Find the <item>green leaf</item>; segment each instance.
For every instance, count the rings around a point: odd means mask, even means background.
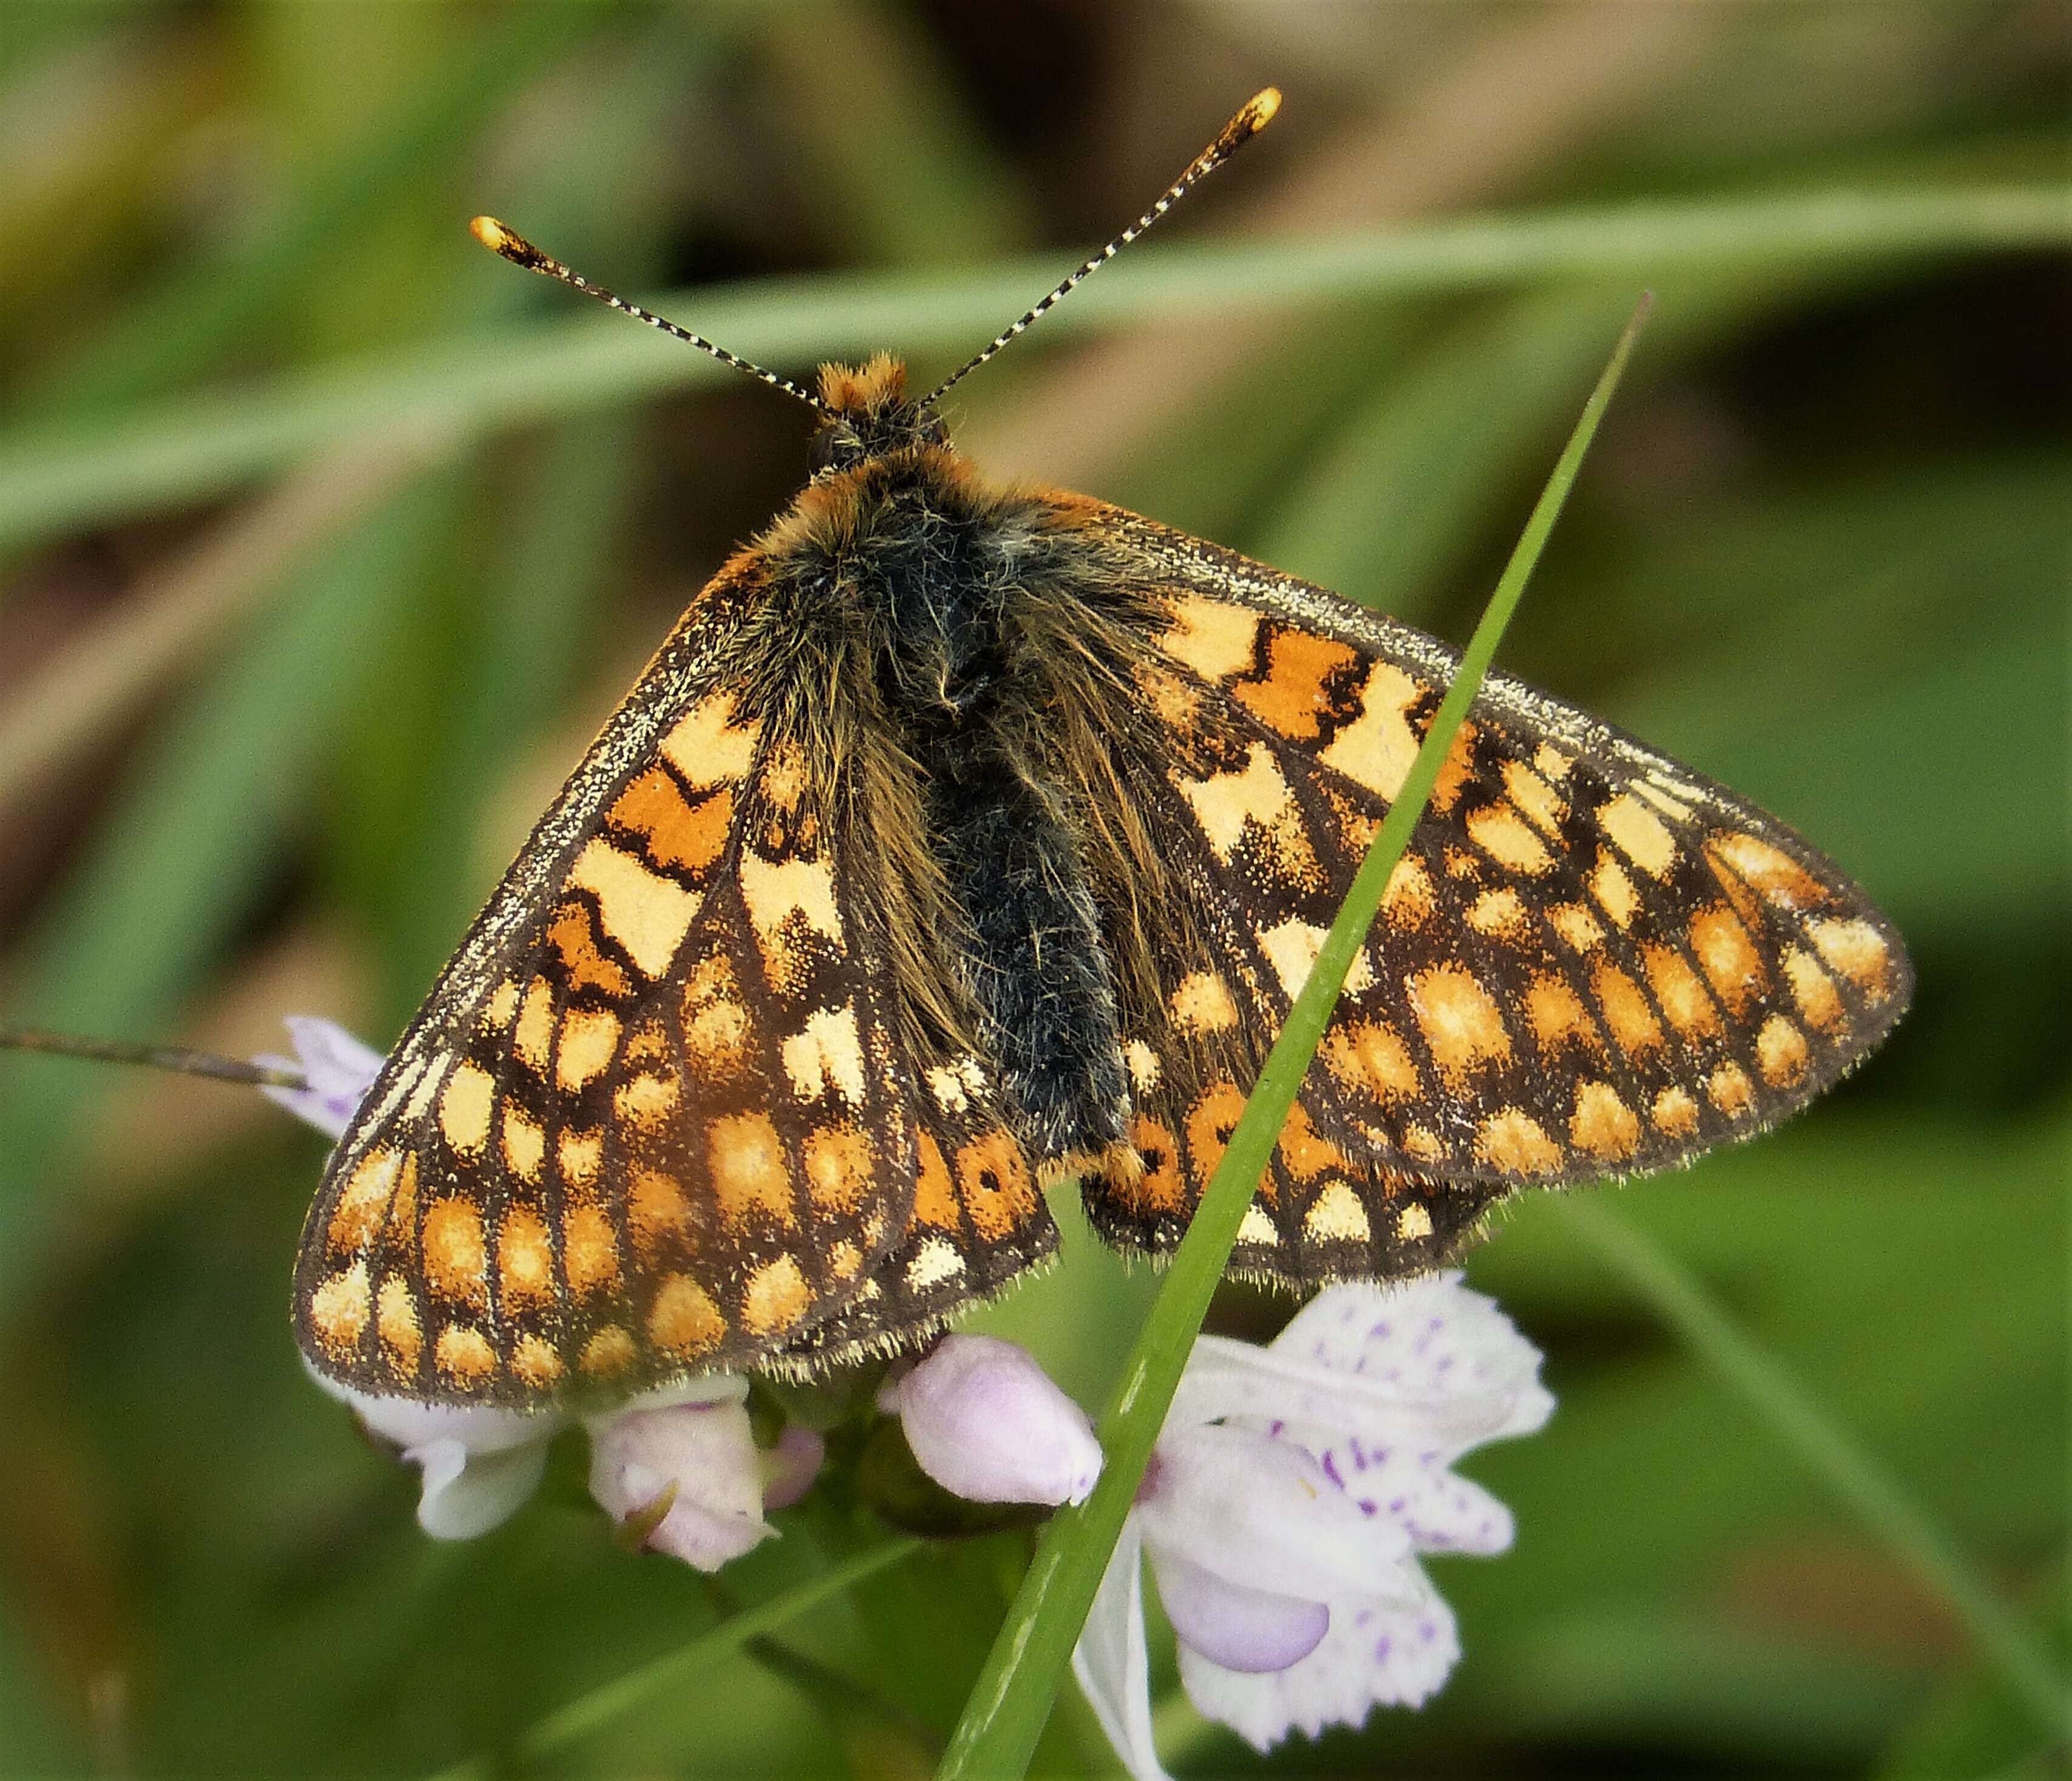
[[[1478,692],[1626,365],[1652,299],[1643,299],[1622,334],[1475,630],[1404,783],[1359,870],[1265,1063],[1126,1364],[1100,1429],[1106,1465],[1095,1491],[1083,1507],[1061,1509],[1046,1529],[939,1771],[942,1781],[990,1781],[1025,1775],[1204,1316],[1247,1210],[1393,870],[1423,812],[1452,740]]]
[[[2054,187],[2013,187],[1730,199],[1491,218],[1322,239],[1169,245],[1118,264],[1083,288],[1046,327],[1054,331],[1163,315],[1189,318],[1351,295],[1400,296],[1560,279],[1659,279],[1679,270],[1900,258],[2040,247],[2072,241],[2072,208]],[[572,315],[326,366],[246,394],[179,397],[115,425],[31,425],[0,433],[0,547],[207,497],[348,438],[364,436],[458,444],[495,428],[619,404],[726,377],[724,368],[611,318]],[[732,349],[776,366],[885,348],[956,350],[984,338],[1055,279],[1056,259],[1048,255],[962,274],[808,277],[656,301]]]

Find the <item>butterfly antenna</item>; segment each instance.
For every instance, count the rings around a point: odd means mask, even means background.
[[[149,1067],[180,1074],[249,1084],[306,1090],[309,1082],[301,1071],[183,1047],[159,1047],[93,1039],[32,1029],[0,1028],[0,1049],[32,1051]]]
[[[931,407],[962,378],[984,364],[1033,325],[1072,290],[1161,219],[1186,192],[1229,158],[1272,118],[1282,102],[1279,89],[1269,86],[1253,96],[1165,192],[1136,220],[1074,271],[1056,287],[931,392],[920,405]]]
[[[478,215],[470,224],[471,231],[483,245],[516,265],[564,283],[597,300],[800,400],[818,412],[825,406],[816,395],[781,375],[728,351],[702,336],[625,299],[588,280],[539,249],[494,217]]]

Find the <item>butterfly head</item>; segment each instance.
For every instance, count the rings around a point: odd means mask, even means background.
[[[847,468],[861,462],[905,450],[947,444],[947,430],[931,401],[910,400],[906,394],[906,367],[899,361],[882,352],[858,368],[831,364],[820,368],[818,393],[821,420],[811,448],[814,471]]]

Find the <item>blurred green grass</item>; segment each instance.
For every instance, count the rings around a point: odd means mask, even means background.
[[[1507,652],[1509,664],[1757,796],[1856,871],[1906,928],[1922,969],[1918,1007],[1887,1052],[1793,1127],[1614,1203],[1707,1282],[2053,1641],[2064,1639],[2066,1043],[2067,284],[2062,252],[1944,237],[1941,253],[1773,251],[1649,267],[1648,252],[1723,212],[1778,219],[1836,191],[1902,211],[1933,193],[2062,192],[2067,48],[2058,9],[2022,3],[1122,7],[424,6],[15,6],[0,35],[0,245],[26,277],[0,298],[7,703],[47,690],[72,643],[141,651],[158,578],[247,527],[266,477],[330,475],[323,449],[364,429],[398,455],[329,528],[245,564],[250,599],[9,780],[7,1006],[57,1025],[259,1048],[277,1013],[321,1005],[386,1041],[593,724],[725,545],[762,524],[804,473],[794,416],[488,261],[458,225],[490,208],[621,289],[779,280],[677,307],[745,351],[911,348],[927,364],[983,338],[1155,191],[1245,92],[1273,80],[1290,96],[1276,127],[1173,224],[959,396],[959,428],[993,467],[1078,482],[1457,636],[1484,593],[1636,282],[1659,284],[1662,310]],[[0,1074],[0,1763],[9,1773],[413,1774],[508,1742],[541,1713],[880,1537],[831,1485],[724,1586],[617,1553],[568,1475],[512,1527],[462,1549],[417,1536],[408,1482],[304,1385],[285,1335],[285,1279],[319,1146],[216,1088],[162,1089],[21,1059]],[[1469,1656],[1434,1706],[1281,1754],[1276,1773],[1940,1776],[2037,1772],[2034,1738],[1947,1615],[1537,1203],[1525,1203],[1470,1268],[1545,1348],[1562,1409],[1546,1433],[1474,1462],[1519,1515],[1517,1552],[1441,1568]],[[916,1558],[776,1635],[820,1672],[751,1650],[554,1759],[568,1773],[885,1776],[925,1771],[1013,1588],[1017,1535]],[[986,1314],[1096,1401],[1148,1294],[1075,1226],[1065,1265]],[[1390,276],[1342,280],[1400,199],[1487,220],[1410,241]],[[1532,260],[1538,220],[1632,206],[1661,225]],[[1254,1758],[1170,1709],[1178,1773],[1250,1772]],[[1055,1773],[1103,1773],[1067,1712],[1038,1759]],[[1441,263],[1449,239],[1498,258],[1478,279]],[[1240,1293],[1219,1316],[1261,1331],[1272,1308]]]

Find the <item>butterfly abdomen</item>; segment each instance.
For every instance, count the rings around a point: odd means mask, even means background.
[[[878,746],[891,739],[916,773],[919,836],[885,837],[886,856],[927,862],[947,904],[948,923],[901,948],[921,971],[939,968],[960,992],[978,1047],[993,1065],[1018,1136],[1038,1166],[1100,1154],[1123,1138],[1128,1110],[1113,976],[1077,829],[1077,804],[1030,740],[1045,667],[1031,660],[1022,615],[1037,590],[1062,577],[1079,548],[1044,500],[988,487],[944,447],[887,453],[822,479],[779,529],[775,568],[801,590],[801,624],[845,633],[851,645],[825,652],[867,669],[867,684],[834,691],[871,704]],[[890,922],[911,926],[924,911],[895,881],[886,886]],[[942,994],[941,986],[915,982],[913,997]]]

